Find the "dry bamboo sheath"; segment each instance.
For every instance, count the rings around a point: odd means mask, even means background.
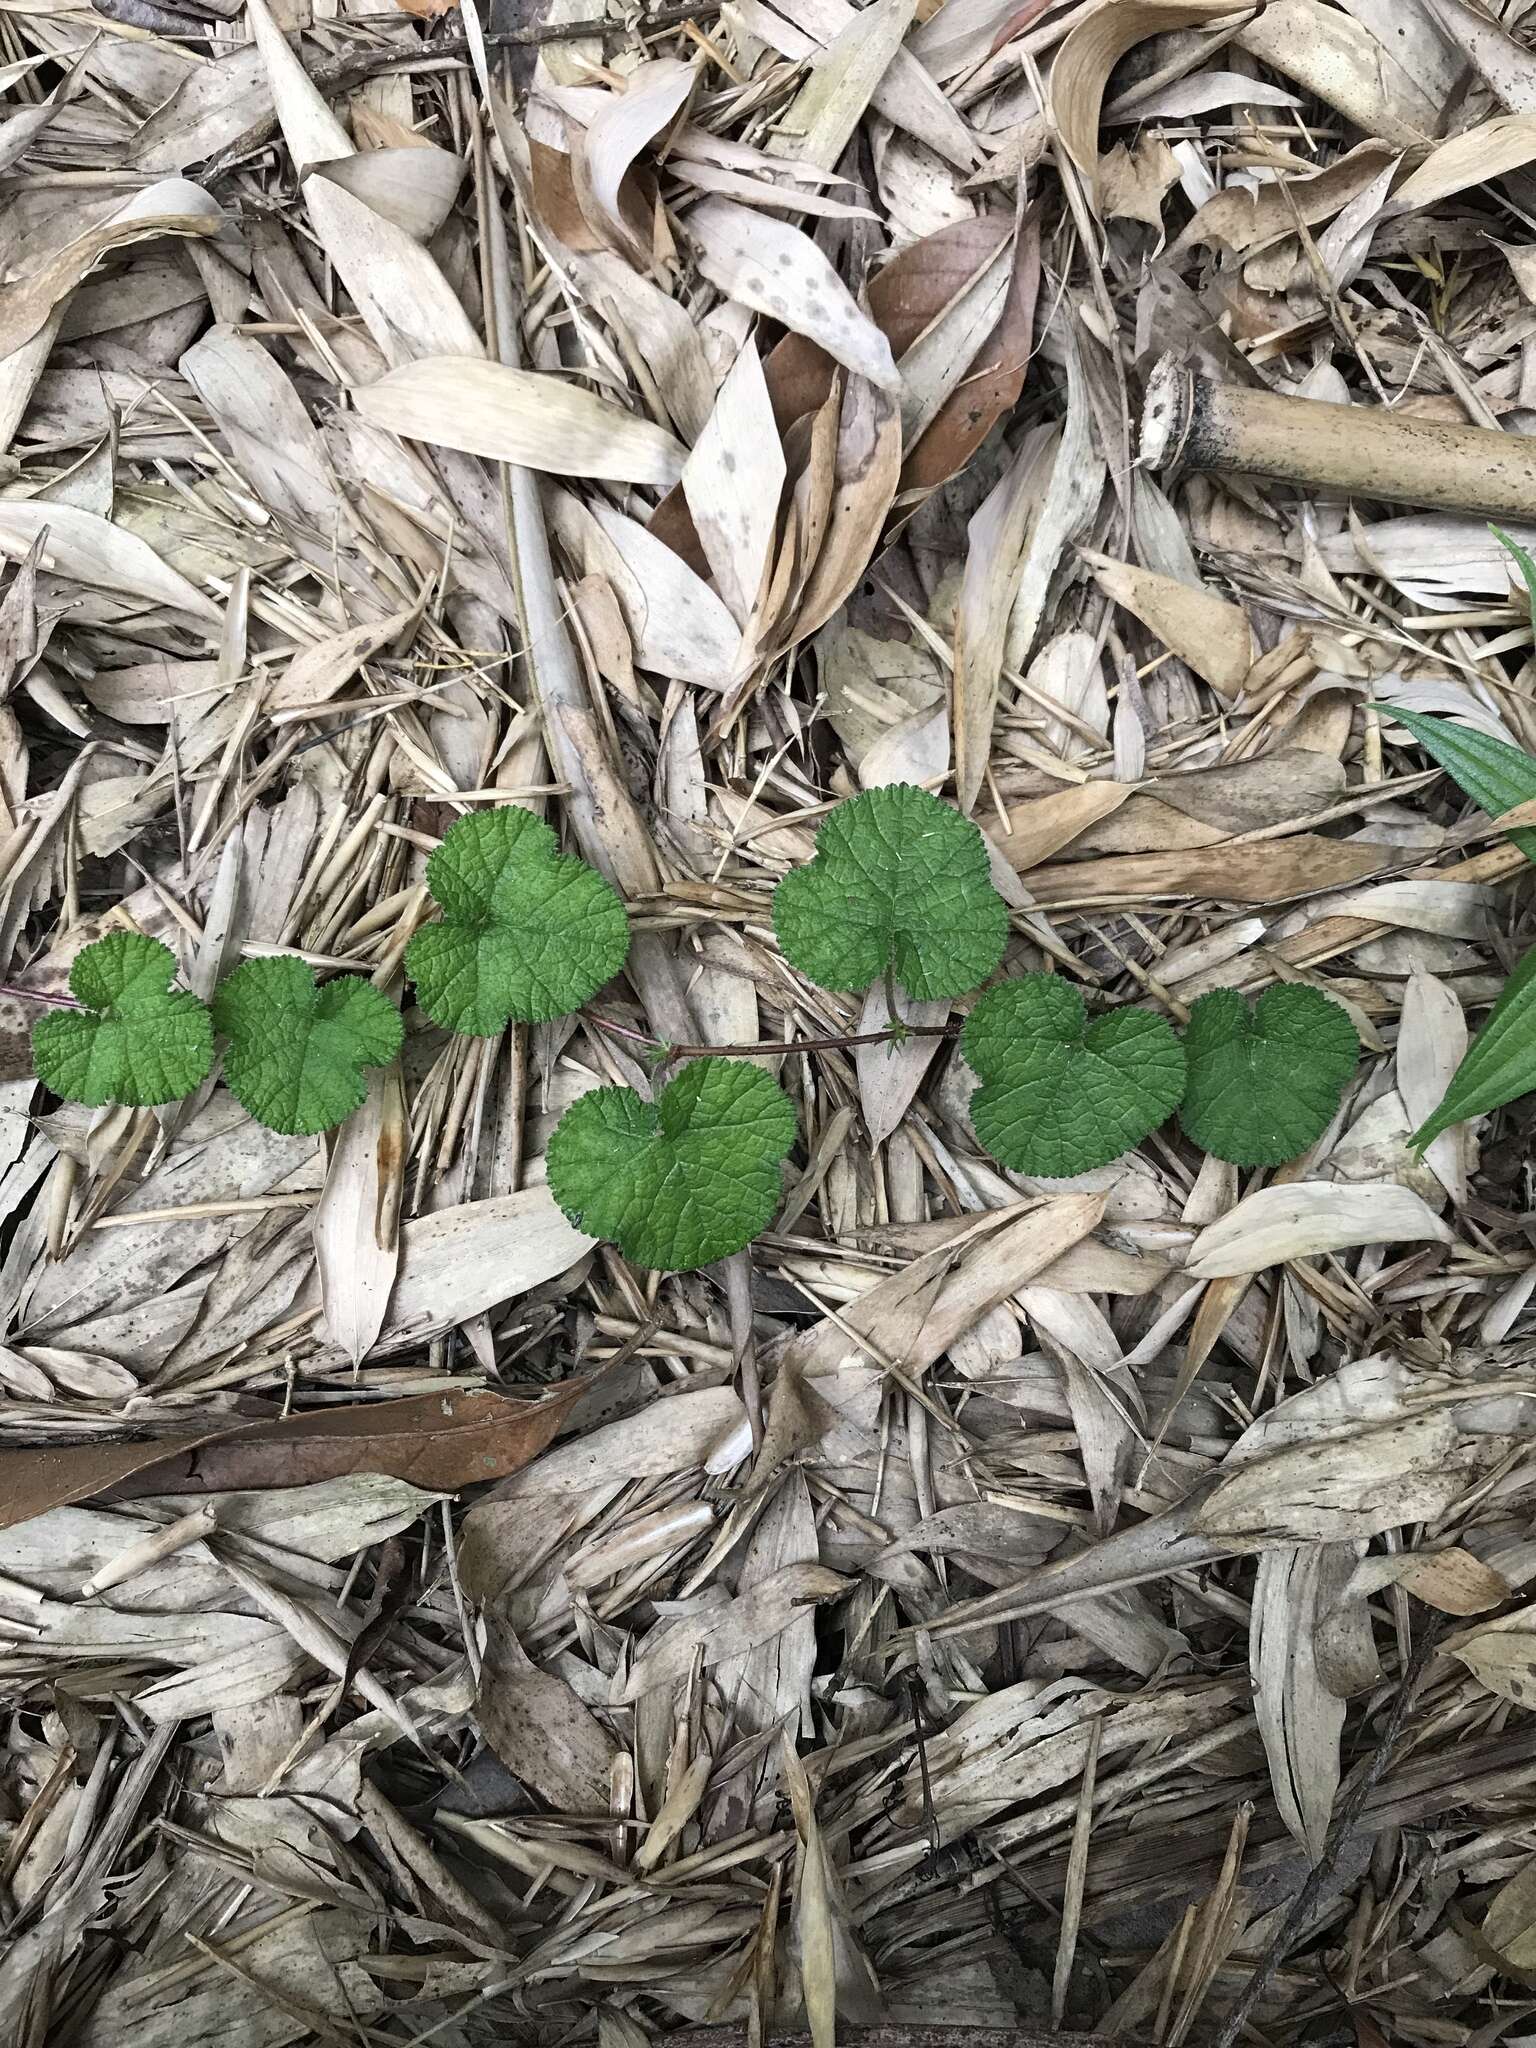
[[[1160,359],[1150,378],[1141,422],[1140,459],[1153,470],[1177,468],[1233,473],[1391,502],[1510,520],[1536,520],[1536,438],[1421,418],[1366,406],[1332,404],[1213,382],[1171,354]]]

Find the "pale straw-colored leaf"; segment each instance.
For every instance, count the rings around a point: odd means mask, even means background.
[[[594,477],[668,487],[681,475],[686,452],[669,433],[558,376],[511,368],[479,358],[445,355],[403,364],[354,394],[354,402],[364,419],[407,438],[565,476]]]

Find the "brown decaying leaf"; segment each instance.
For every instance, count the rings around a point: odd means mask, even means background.
[[[309,1411],[281,1420],[246,1422],[135,1443],[73,1445],[57,1449],[0,1450],[0,1527],[10,1527],[57,1506],[109,1494],[119,1499],[145,1493],[229,1490],[307,1484],[351,1473],[384,1473],[425,1488],[447,1490],[507,1476],[525,1465],[550,1443],[581,1390],[573,1383],[537,1403],[494,1394],[450,1392],[332,1410]]]

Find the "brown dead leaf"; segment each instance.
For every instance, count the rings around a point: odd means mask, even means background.
[[[1393,863],[1391,850],[1300,833],[1290,838],[1166,854],[1153,853],[1068,862],[1033,869],[1030,876],[1030,893],[1041,905],[1085,904],[1141,900],[1169,895],[1204,897],[1239,903],[1271,903],[1365,880]]]
[[[535,1403],[496,1394],[451,1392],[296,1414],[285,1419],[249,1422],[135,1443],[97,1443],[0,1451],[0,1528],[13,1526],[56,1507],[110,1493],[119,1498],[162,1492],[214,1492],[270,1486],[296,1486],[354,1473],[383,1473],[432,1490],[449,1491],[519,1471],[547,1446],[585,1386],[574,1383]]]
[[[1019,400],[1030,356],[1040,272],[1038,223],[1031,217],[1019,229],[1002,315],[966,369],[958,386],[904,458],[900,492],[930,491],[964,468],[998,419]],[[939,230],[902,251],[874,277],[869,288],[870,311],[899,359],[923,335],[1013,234],[1012,221],[998,215],[983,215]]]

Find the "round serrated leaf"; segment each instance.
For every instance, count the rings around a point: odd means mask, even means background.
[[[1189,1074],[1179,1120],[1186,1134],[1210,1154],[1243,1166],[1279,1165],[1295,1157],[1323,1133],[1359,1060],[1359,1040],[1346,1011],[1316,990],[1297,984],[1278,984],[1263,992],[1252,1010],[1236,990],[1215,990],[1194,1002],[1183,1041]]]
[[[982,1084],[971,1095],[971,1117],[979,1141],[1002,1165],[1038,1178],[1068,1177],[1102,1166],[1137,1144],[1176,1109],[1184,1089],[1185,1059],[1177,1038],[1164,1018],[1142,1008],[1121,1008],[1089,1021],[1081,994],[1059,976],[1031,973],[986,992],[969,1015],[962,1036],[963,1054]]]
[[[688,1063],[651,1105],[630,1088],[602,1087],[579,1098],[563,1116],[549,1143],[546,1162],[549,1188],[569,1219],[589,1234],[609,1240],[639,1265],[663,1271],[692,1270],[740,1250],[768,1224],[781,1198],[779,1163],[795,1140],[795,1107],[767,1072],[742,1060],[710,1057]]]
[[[291,1135],[313,1135],[337,1125],[362,1104],[366,1095],[365,1068],[385,1064],[399,1052],[403,1034],[400,1015],[381,992],[358,976],[345,976],[319,987],[309,965],[292,955],[250,959],[235,969],[214,994],[213,1022],[230,1040],[224,1059],[224,1078],[231,1091],[251,1115],[272,1130]]]
[[[33,1029],[33,1051],[38,1077],[58,1095],[96,1108],[112,1102],[137,1107],[160,1105],[188,1093],[206,1077],[212,1062],[213,1033],[208,1011],[198,997],[169,987],[178,963],[165,945],[140,933],[114,932],[84,949],[74,963],[70,977],[73,994],[87,1007],[79,1011],[57,1011],[41,1019]]]
[[[821,825],[812,862],[786,875],[774,893],[774,921],[780,947],[792,963],[815,984],[832,991],[864,990],[890,968],[910,996],[925,1001],[961,995],[979,986],[995,970],[1003,954],[1008,928],[1007,908],[991,882],[987,847],[975,825],[923,789],[894,784],[864,793],[837,806]]]
[[[404,961],[422,1008],[433,1021],[463,1035],[494,1036],[512,1020],[545,1021],[576,1011],[622,968],[628,952],[628,925],[622,901],[599,873],[577,858],[560,854],[554,832],[526,809],[509,806],[468,815],[454,824],[428,862],[427,883],[444,914],[412,937]]]

